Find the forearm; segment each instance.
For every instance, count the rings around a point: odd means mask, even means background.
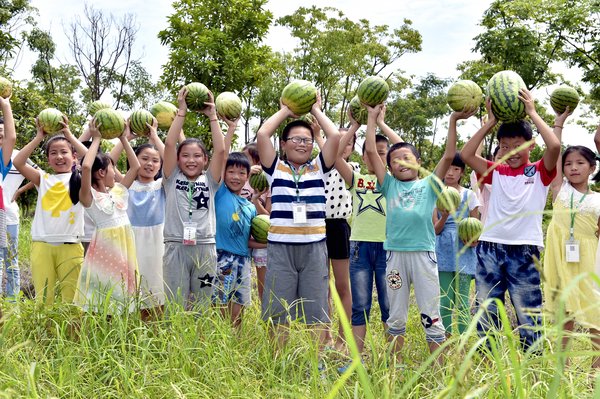
[[[402,138],[396,133],[384,122],[379,122],[378,126],[383,134],[387,137],[392,145],[401,142],[403,142]]]
[[[69,132],[68,134],[65,134],[65,138],[70,142],[77,155],[78,159],[82,159],[86,154],[88,150],[82,143],[82,142],[77,139],[73,134]]]
[[[115,145],[109,154],[109,156],[115,165],[117,165],[120,157],[123,150],[123,145],[121,141],[119,140]]]
[[[82,170],[86,170],[91,171],[93,165],[100,145],[101,138],[97,136],[93,138],[92,143],[84,158],[81,166]]]
[[[182,131],[183,126],[185,121],[185,116],[187,113],[187,109],[183,109],[179,108],[177,113],[170,127],[165,140],[165,147],[170,146],[174,148],[176,147],[179,137]]]

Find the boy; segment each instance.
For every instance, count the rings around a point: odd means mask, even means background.
[[[329,323],[328,304],[328,289],[327,250],[325,240],[325,179],[335,162],[340,138],[338,129],[320,109],[320,97],[310,110],[327,136],[327,141],[316,158],[311,160],[314,138],[310,124],[300,120],[291,122],[283,129],[279,146],[286,156],[285,160],[278,159],[270,137],[286,118],[295,116],[285,105],[262,125],[257,134],[258,149],[262,166],[267,176],[272,193],[271,227],[268,234],[267,270],[262,305],[263,319],[272,321],[278,328],[279,345],[284,344],[287,340],[286,324],[299,314],[307,324],[316,328],[320,345],[324,345],[326,337],[324,324]]]
[[[529,163],[529,155],[535,144],[532,140],[531,124],[523,120],[511,123],[502,123],[497,134],[501,152],[508,157],[505,164],[498,165],[477,155],[476,151],[480,143],[496,124],[497,120],[491,109],[491,101],[487,99],[488,121],[466,144],[461,153],[462,158],[479,175],[484,177],[483,183],[494,185],[490,198],[487,218],[477,249],[478,267],[476,273],[477,302],[483,305],[486,299],[498,299],[504,303],[506,289],[508,290],[521,327],[519,331],[524,350],[528,348],[540,337],[539,327],[540,321],[539,315],[527,313],[527,309],[540,310],[542,303],[539,273],[534,263],[539,257],[539,248],[543,247],[542,218],[549,186],[556,174],[555,166],[560,152],[560,143],[551,129],[536,112],[533,98],[527,90],[521,90],[519,99],[524,103],[526,112],[536,126],[546,145],[543,157],[539,162]],[[482,335],[492,326],[498,326],[497,306],[495,300],[487,303],[487,313],[477,326]]]
[[[228,157],[226,161],[223,182],[216,193],[215,198],[216,204],[216,238],[217,260],[217,277],[213,299],[215,304],[227,306],[228,309],[223,308],[223,314],[228,310],[233,326],[240,327],[243,307],[250,305],[251,280],[250,258],[249,247],[253,248],[257,243],[250,236],[252,220],[257,214],[255,206],[248,200],[240,196],[242,189],[246,183],[250,170],[250,165],[246,156],[240,152],[232,152]],[[257,201],[261,193],[253,193],[252,200]]]

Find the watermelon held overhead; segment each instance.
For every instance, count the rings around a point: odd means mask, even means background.
[[[461,197],[459,191],[452,187],[447,187],[442,190],[438,196],[436,203],[436,208],[442,212],[446,212],[455,213],[459,206],[461,201]]]
[[[550,100],[550,104],[553,109],[557,114],[561,114],[565,112],[568,106],[571,112],[576,108],[580,100],[578,92],[573,88],[567,85],[561,85],[551,93]]]
[[[317,89],[311,82],[304,80],[297,80],[288,84],[282,91],[281,98],[282,103],[288,107],[293,114],[300,115],[305,114],[311,110],[312,106],[316,103],[317,95]]]
[[[0,76],[0,96],[3,98],[8,98],[11,96],[12,92],[12,84],[9,80],[5,78]]]
[[[354,96],[350,102],[349,105],[350,112],[352,116],[359,124],[363,125],[367,124],[368,116],[368,112],[366,108],[362,104],[358,96]]]
[[[37,119],[39,124],[42,128],[44,132],[51,135],[56,133],[63,129],[63,125],[62,125],[64,114],[60,110],[53,108],[48,108],[41,111],[38,115]]]
[[[478,219],[473,217],[469,217],[461,220],[458,225],[458,235],[459,239],[468,244],[474,242],[478,240],[483,230],[483,226],[482,222]]]
[[[103,139],[108,139],[108,140],[120,137],[123,133],[125,128],[125,121],[122,115],[118,111],[108,108],[98,110],[94,116],[97,127]]]
[[[151,114],[157,119],[159,129],[164,130],[168,130],[170,127],[178,111],[177,107],[171,103],[166,101],[161,101],[153,105],[150,109]]]
[[[224,92],[219,94],[215,100],[215,105],[217,114],[227,119],[232,121],[238,119],[242,112],[242,102],[236,94],[232,92]]]
[[[360,83],[357,89],[357,95],[361,102],[373,106],[383,103],[387,98],[389,94],[389,86],[383,78],[376,76],[369,76]]]
[[[113,107],[109,104],[105,102],[98,100],[91,102],[88,106],[88,111],[89,115],[93,116],[101,109],[111,108]]]
[[[251,224],[251,234],[257,242],[265,244],[267,243],[268,233],[270,226],[270,219],[268,215],[258,215],[252,219]]]
[[[148,111],[143,109],[132,112],[129,118],[130,126],[131,131],[137,135],[141,136],[145,136],[149,135],[150,131],[150,127],[147,125],[152,125],[153,121],[153,115]]]
[[[447,102],[451,109],[458,112],[465,110],[480,108],[483,98],[483,93],[478,84],[470,80],[457,80],[449,89],[447,95]]]
[[[499,121],[506,122],[514,122],[525,118],[525,107],[519,98],[519,90],[527,88],[522,78],[514,71],[507,70],[499,72],[492,76],[488,82],[487,89],[488,96],[491,98],[492,112]]]
[[[260,192],[261,192],[269,186],[265,172],[262,172],[251,175],[249,179],[249,184],[255,191]]]
[[[196,111],[200,111],[207,107],[205,104],[209,99],[209,90],[204,84],[197,82],[193,82],[186,85],[188,92],[186,98],[186,103],[189,110]]]

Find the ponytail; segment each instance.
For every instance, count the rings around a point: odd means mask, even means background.
[[[77,168],[75,162],[72,167],[72,174],[69,181],[69,194],[72,204],[75,205],[79,202],[79,196],[81,185],[81,171]]]

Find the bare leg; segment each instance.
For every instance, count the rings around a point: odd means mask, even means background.
[[[592,334],[592,343],[594,350],[599,351],[600,351],[600,330],[596,329],[590,329],[590,333]],[[596,356],[592,364],[592,368],[599,369],[600,367],[600,356]]]
[[[404,337],[402,336],[396,336],[388,335],[388,341],[392,343],[393,343],[392,351],[392,355],[395,356],[396,361],[399,365],[402,361],[401,351],[403,347],[404,343]]]
[[[234,302],[230,302],[228,306],[232,324],[233,327],[238,328],[241,326],[243,307],[243,306]]]
[[[564,323],[563,332],[564,334],[561,341],[561,348],[563,352],[567,352],[568,348],[573,330],[574,332],[575,322],[572,320],[570,320]],[[567,358],[565,363],[567,366],[570,365],[570,360],[571,359]]]
[[[428,342],[429,349],[431,354],[432,354],[441,346],[439,343],[433,342]],[[441,366],[442,365],[443,365],[444,358],[443,353],[440,353],[436,359],[436,363]]]
[[[159,320],[162,316],[164,309],[163,305],[161,305],[154,307],[140,310],[140,315],[141,319],[143,322],[147,322]]]
[[[358,349],[358,351],[361,355],[364,349],[364,340],[366,336],[366,325],[361,325],[357,326],[352,326],[353,335]]]
[[[264,285],[266,273],[266,267],[256,267],[258,295],[259,297],[262,304],[263,293],[264,289]]]
[[[334,277],[336,290],[342,303],[347,320],[351,317],[352,307],[352,300],[350,287],[349,268],[349,259],[331,259],[331,261]],[[341,350],[345,347],[343,327],[341,322],[339,326],[338,337],[336,340],[335,346],[337,350]]]

